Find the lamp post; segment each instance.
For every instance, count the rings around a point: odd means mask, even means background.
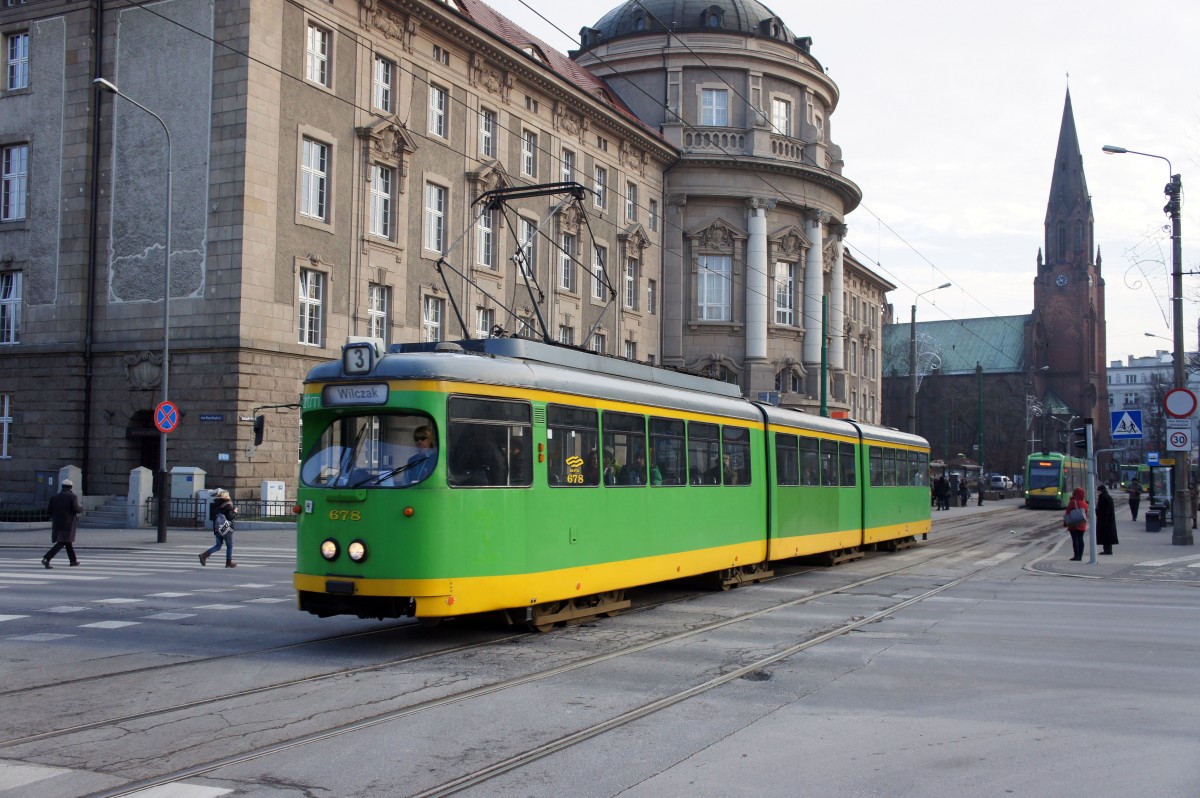
[[[162,126],[166,140],[166,166],[167,175],[165,197],[164,268],[163,285],[161,396],[163,403],[169,400],[169,319],[171,230],[172,200],[172,172],[171,139],[168,127],[162,117],[120,91],[116,85],[103,78],[95,78],[92,83],[100,90],[120,97],[151,116]],[[167,433],[160,431],[159,473],[155,488],[157,508],[157,543],[166,542],[168,506],[167,493]]]
[[[1172,220],[1172,272],[1173,344],[1174,388],[1187,387],[1184,363],[1183,281],[1182,262],[1181,222],[1182,183],[1180,174],[1174,174],[1170,160],[1163,156],[1130,150],[1112,145],[1103,145],[1102,151],[1109,154],[1133,154],[1160,159],[1167,163],[1170,180],[1163,190],[1169,200],[1164,210]],[[1173,469],[1174,497],[1172,507],[1173,545],[1193,545],[1193,538],[1189,525],[1190,518],[1188,484],[1189,469],[1188,452],[1176,452]]]
[[[984,442],[983,425],[984,417],[983,406],[983,367],[978,360],[975,368],[977,379],[978,407],[977,447],[978,449],[978,463],[980,470],[980,479],[982,480],[984,469],[984,450],[983,446]]]
[[[950,287],[951,283],[947,282],[934,288],[919,293],[915,295],[911,309],[910,339],[909,354],[909,397],[908,429],[910,433],[916,434],[917,411],[916,411],[917,377],[916,332],[916,321],[917,302],[921,296],[930,292]]]

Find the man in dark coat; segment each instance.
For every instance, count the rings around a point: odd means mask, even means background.
[[[77,518],[84,511],[79,498],[72,492],[73,482],[69,479],[64,479],[61,484],[61,491],[49,500],[48,510],[51,520],[53,545],[40,561],[47,570],[51,568],[50,561],[65,546],[71,567],[79,565],[73,546],[76,534]]]
[[[1112,546],[1119,543],[1117,533],[1114,504],[1113,500],[1104,485],[1099,485],[1097,489],[1096,508],[1096,543],[1104,547],[1100,554],[1109,555],[1113,554]]]

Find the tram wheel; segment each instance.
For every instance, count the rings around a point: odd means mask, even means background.
[[[550,631],[556,626],[557,620],[543,620],[551,616],[557,615],[563,607],[563,602],[552,602],[537,605],[532,608],[532,618],[528,621],[528,625],[531,630],[540,633],[545,633]]]
[[[600,605],[616,604],[624,601],[625,595],[625,590],[618,590],[604,593],[600,595]],[[604,617],[615,617],[622,610],[619,608],[604,611],[599,614]]]

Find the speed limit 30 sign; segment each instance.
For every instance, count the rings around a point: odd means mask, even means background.
[[[1192,434],[1189,421],[1185,419],[1167,419],[1167,443],[1166,450],[1171,451],[1190,451]]]

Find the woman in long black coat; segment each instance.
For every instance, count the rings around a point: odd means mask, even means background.
[[[1112,546],[1119,543],[1117,533],[1114,504],[1112,499],[1104,485],[1099,485],[1097,489],[1098,493],[1096,501],[1096,543],[1104,547],[1100,554],[1109,555],[1113,553]]]

